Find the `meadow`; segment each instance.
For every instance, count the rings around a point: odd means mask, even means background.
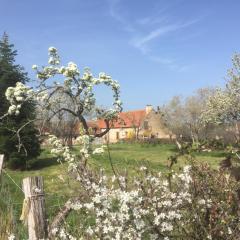
[[[44,178],[46,207],[49,220],[54,214],[64,203],[70,196],[74,196],[77,187],[67,174],[67,163],[58,163],[56,158],[51,155],[49,148],[44,148],[35,165],[32,170],[26,171],[14,171],[6,168],[2,176],[2,187],[0,190],[5,197],[5,198],[1,200],[9,203],[8,208],[3,209],[2,211],[13,211],[14,221],[16,224],[20,236],[26,236],[26,229],[21,225],[19,220],[21,212],[24,195],[20,188],[23,178],[31,176],[43,176]],[[148,144],[128,143],[121,143],[117,144],[113,144],[109,146],[111,160],[115,169],[118,173],[123,174],[127,171],[131,178],[141,165],[149,167],[147,168],[163,172],[168,172],[168,157],[177,153],[176,145],[172,144],[160,144],[154,145]],[[194,153],[194,156],[197,160],[206,162],[214,168],[217,168],[219,163],[225,156],[224,152],[218,151],[211,152]],[[94,169],[104,169],[108,175],[112,175],[112,167],[109,159],[108,150],[103,154],[94,156],[89,163]],[[175,167],[175,169],[179,169],[187,163],[187,159],[181,157]],[[71,217],[72,225],[76,225],[76,221],[78,221],[75,217]],[[75,146],[73,151],[78,152],[78,146]]]

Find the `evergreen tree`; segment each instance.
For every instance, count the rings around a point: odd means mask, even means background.
[[[33,161],[40,153],[40,143],[37,137],[37,131],[33,123],[28,125],[20,131],[21,145],[19,145],[19,140],[16,134],[17,130],[31,119],[35,118],[35,105],[33,101],[29,101],[23,104],[19,115],[15,116],[11,116],[6,118],[1,122],[0,127],[0,153],[5,154],[9,167],[16,169],[25,169],[30,167]],[[23,68],[19,65],[15,64],[15,59],[17,55],[17,51],[13,49],[14,45],[9,43],[8,35],[4,33],[2,38],[0,41],[0,116],[4,115],[8,110],[9,104],[5,96],[5,92],[8,87],[16,85],[16,82],[20,82],[25,83],[29,80],[26,73]]]

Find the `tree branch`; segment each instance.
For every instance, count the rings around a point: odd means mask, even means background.
[[[106,129],[102,132],[94,135],[94,138],[99,138],[103,136],[109,132],[110,128],[110,124],[109,120],[107,120],[105,119],[104,121],[106,125]]]

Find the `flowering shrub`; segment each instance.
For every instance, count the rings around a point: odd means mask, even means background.
[[[237,193],[240,186],[236,181],[225,172],[211,169],[208,165],[201,165],[194,163],[190,166],[186,166],[178,173],[171,172],[171,177],[169,178],[159,172],[151,172],[145,167],[141,167],[138,175],[131,180],[121,176],[107,177],[103,171],[98,175],[86,168],[81,168],[75,178],[80,182],[81,190],[79,199],[69,202],[69,208],[78,212],[79,216],[82,220],[80,226],[74,226],[79,229],[78,236],[82,239],[200,239],[238,239],[240,231],[239,212],[239,200]],[[55,228],[51,230],[57,237],[63,228]]]
[[[139,174],[132,179],[122,176],[106,176],[103,171],[99,174],[80,164],[77,160],[79,155],[70,156],[68,148],[64,149],[56,138],[52,137],[54,147],[52,152],[57,154],[63,161],[67,161],[69,165],[69,170],[75,172],[75,179],[79,182],[81,187],[79,199],[75,200],[69,202],[69,209],[77,211],[80,216],[84,216],[79,227],[79,235],[84,239],[236,239],[240,232],[239,211],[239,197],[236,195],[240,186],[227,172],[220,170],[213,170],[207,165],[199,164],[192,162],[191,166],[186,166],[178,173],[171,172],[170,177],[159,172],[151,172],[144,166],[139,169]],[[57,237],[64,229],[55,227],[51,230]],[[89,219],[93,219],[92,223],[87,227]],[[75,160],[74,168],[72,167]]]

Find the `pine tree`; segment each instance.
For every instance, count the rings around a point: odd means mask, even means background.
[[[18,116],[14,116],[8,117],[3,120],[0,125],[0,153],[5,154],[9,167],[16,169],[24,169],[29,168],[34,159],[40,154],[40,143],[37,137],[37,131],[34,124],[30,124],[20,132],[21,140],[21,147],[19,148],[19,143],[18,138],[15,131],[17,130],[25,123],[30,119],[33,119],[35,116],[35,105],[33,101],[29,101],[24,103]],[[15,59],[17,55],[17,51],[13,49],[14,45],[9,43],[8,35],[4,33],[2,38],[0,41],[0,116],[1,116],[8,111],[9,104],[5,96],[5,92],[8,87],[16,85],[16,82],[20,82],[25,83],[29,81],[27,74],[24,70],[20,65],[15,64]]]

